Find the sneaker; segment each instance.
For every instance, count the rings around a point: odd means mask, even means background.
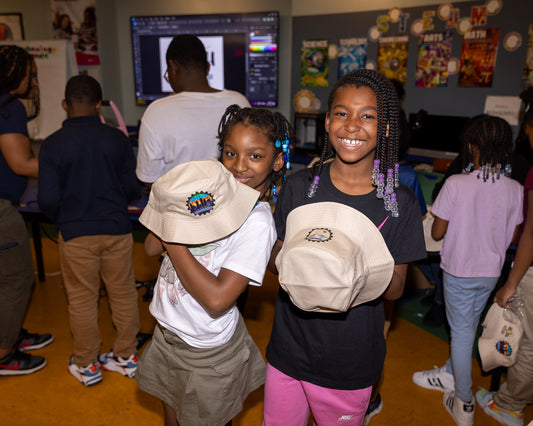
[[[476,399],[479,405],[483,408],[486,413],[504,425],[509,426],[524,426],[524,410],[516,411],[506,410],[499,406],[497,406],[493,399],[493,393],[482,388],[476,394]]]
[[[464,402],[455,395],[455,391],[450,391],[445,393],[443,399],[443,403],[447,410],[453,418],[458,426],[473,426],[474,415],[475,405],[473,402],[469,403]]]
[[[435,366],[433,370],[428,370],[414,373],[412,378],[413,382],[419,386],[429,389],[439,390],[443,392],[450,391],[455,389],[455,384],[453,375],[447,372],[445,366],[440,368]]]
[[[369,424],[372,417],[378,414],[382,411],[383,405],[383,403],[380,394],[378,393],[375,399],[370,403],[365,415],[363,426],[364,424],[365,426]]]
[[[132,379],[135,375],[138,363],[138,358],[136,352],[128,358],[124,358],[114,355],[113,352],[110,352],[99,355],[98,359],[101,365],[104,370],[117,372]]]
[[[37,356],[22,352],[16,348],[9,354],[0,360],[0,376],[17,375],[25,375],[33,373],[40,370],[45,367],[46,361],[43,357]]]
[[[69,363],[68,369],[71,375],[80,381],[83,385],[87,386],[91,386],[101,382],[102,380],[102,374],[100,369],[100,365],[97,361],[93,362],[86,367],[81,367],[73,363],[73,357],[71,356]]]
[[[48,333],[44,334],[39,334],[29,333],[26,329],[22,328],[20,332],[18,339],[15,345],[16,348],[22,351],[39,349],[44,347],[51,343],[54,339],[52,335]]]

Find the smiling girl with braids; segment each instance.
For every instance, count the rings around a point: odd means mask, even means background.
[[[167,253],[162,264],[150,309],[158,324],[150,344],[144,351],[135,377],[140,388],[160,398],[164,403],[165,425],[226,425],[242,408],[242,403],[249,393],[264,383],[265,363],[259,350],[253,341],[236,306],[237,299],[249,285],[261,285],[276,234],[268,198],[276,194],[275,181],[288,164],[288,147],[293,134],[289,124],[282,114],[259,108],[241,108],[237,105],[230,105],[219,122],[218,133],[221,162],[209,161],[223,170],[225,179],[218,181],[220,174],[213,174],[213,164],[205,174],[201,169],[187,175],[192,183],[202,182],[200,189],[219,211],[216,215],[201,214],[196,218],[203,227],[194,226],[196,233],[204,233],[202,244],[188,246],[170,238],[150,225],[150,213],[154,217],[153,199],[159,200],[164,217],[156,223],[165,222],[168,229],[190,229],[195,225],[187,219],[175,222],[179,217],[175,207],[184,204],[182,197],[186,168],[193,167],[196,161],[180,165],[165,174],[154,183],[149,203],[139,220],[152,231],[144,241],[148,255],[158,255],[165,249]],[[237,191],[223,193],[214,190],[227,180],[228,174]],[[242,194],[255,193],[252,203],[248,204]],[[230,227],[232,233],[221,237],[220,230]],[[239,216],[245,223],[237,226]],[[187,210],[185,218],[193,217]]]
[[[334,202],[350,206],[366,216],[379,229],[395,264],[391,281],[381,297],[339,313],[320,313],[304,311],[295,306],[286,292],[280,287],[271,337],[267,350],[268,361],[265,393],[264,426],[281,425],[306,425],[311,410],[316,424],[325,425],[334,424],[361,425],[369,402],[372,386],[380,376],[385,355],[383,298],[396,300],[403,292],[408,263],[426,256],[420,211],[416,197],[408,188],[398,182],[397,159],[399,133],[398,120],[398,100],[393,85],[382,75],[372,70],[356,70],[342,77],[334,86],[329,96],[325,127],[327,133],[321,160],[311,172],[307,169],[289,176],[281,191],[274,214],[278,235],[269,266],[275,272],[274,261],[282,246],[286,231],[287,215],[301,205],[323,202]],[[334,161],[325,163],[332,156]]]

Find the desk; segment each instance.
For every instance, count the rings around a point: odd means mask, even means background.
[[[17,208],[27,223],[29,223],[32,236],[33,244],[37,266],[39,282],[45,282],[45,275],[42,251],[41,232],[41,223],[53,224],[39,209],[37,199],[38,183],[37,179],[29,179],[28,185],[23,195]],[[148,200],[148,196],[143,193],[139,199],[132,203],[128,208],[130,213],[130,217],[134,229],[145,229],[139,221],[139,217]]]

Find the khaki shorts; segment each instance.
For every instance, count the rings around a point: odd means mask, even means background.
[[[248,332],[243,319],[241,315],[234,334],[228,342],[220,347],[205,349],[191,347],[173,333],[156,324],[152,339],[141,356],[135,378],[139,387],[143,390],[157,397],[174,410],[179,424],[188,426],[197,425],[225,425],[242,410],[242,405],[248,394],[263,384],[265,379],[266,367],[263,357]]]

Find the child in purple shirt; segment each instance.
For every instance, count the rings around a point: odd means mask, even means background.
[[[500,118],[481,114],[468,121],[462,136],[463,152],[466,167],[462,174],[452,176],[447,179],[432,207],[435,220],[432,229],[432,237],[437,240],[444,238],[441,256],[446,314],[451,332],[451,346],[450,357],[444,367],[415,373],[412,380],[420,386],[445,392],[443,403],[458,425],[472,425],[475,407],[471,388],[472,351],[479,320],[489,297],[496,285],[505,259],[505,254],[522,219],[523,188],[519,183],[509,178],[512,147],[512,132],[508,123]]]

